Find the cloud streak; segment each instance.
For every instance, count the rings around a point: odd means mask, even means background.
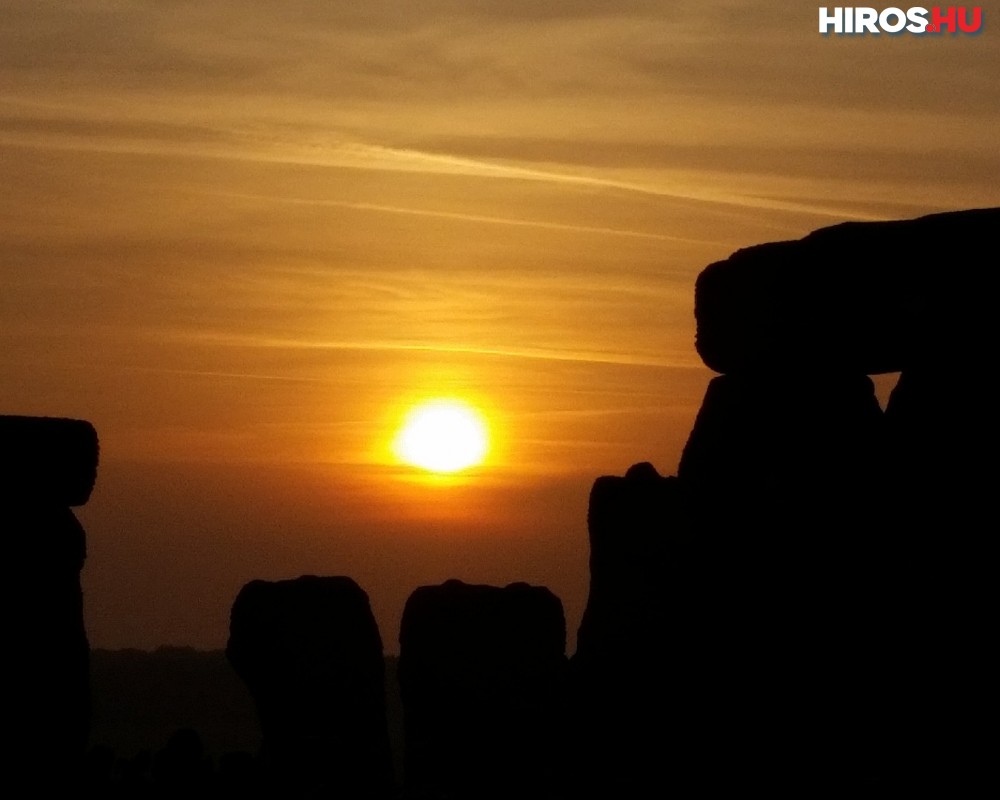
[[[547,348],[514,348],[402,342],[390,340],[377,341],[300,339],[245,335],[198,330],[186,331],[160,332],[159,337],[181,342],[227,348],[269,349],[291,351],[342,351],[396,353],[414,353],[493,357],[545,361],[621,365],[657,368],[697,368],[699,362],[696,356],[689,355],[685,358],[673,358],[608,351]],[[196,371],[189,374],[225,376],[225,373]],[[261,376],[236,374],[229,377],[246,377],[277,378],[280,376]]]
[[[644,192],[818,215],[858,213],[847,201],[832,209],[829,196],[810,206],[794,179],[816,183],[838,174],[883,185],[882,198],[927,178],[917,163],[945,146],[957,165],[946,177],[963,192],[976,184],[976,174],[997,167],[991,141],[1000,92],[992,78],[1000,67],[997,36],[928,42],[817,37],[813,7],[792,9],[779,2],[755,3],[751,14],[735,3],[597,3],[513,4],[440,2],[366,4],[364,11],[336,2],[160,4],[136,1],[78,8],[68,17],[59,3],[33,3],[31,11],[15,8],[0,36],[0,72],[8,89],[2,141],[25,146],[245,159],[339,167],[564,182],[585,187]],[[893,136],[872,146],[869,130],[892,130]]]

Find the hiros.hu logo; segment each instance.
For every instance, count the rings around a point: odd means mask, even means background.
[[[892,34],[906,32],[915,34],[936,33],[978,33],[982,26],[982,7],[956,7],[913,7],[906,9],[891,7],[880,11],[871,7],[819,7],[819,32],[825,34],[832,33],[841,34],[888,33]]]

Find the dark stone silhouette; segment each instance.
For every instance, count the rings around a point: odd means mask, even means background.
[[[899,503],[903,512],[918,511],[929,524],[946,524],[978,527],[990,496],[992,470],[984,469],[984,462],[995,439],[991,393],[980,385],[964,390],[962,377],[977,374],[972,365],[962,358],[938,363],[928,359],[903,371],[887,403],[886,418],[889,441],[889,459]]]
[[[114,777],[114,770],[116,758],[114,749],[108,745],[98,745],[90,748],[85,761],[85,772],[82,786],[90,795],[110,796]]]
[[[268,796],[263,789],[258,762],[254,755],[245,751],[226,752],[219,758],[218,779],[218,797],[228,800],[246,800],[250,798],[263,798]]]
[[[696,281],[697,350],[708,367],[723,373],[784,370],[865,373],[895,372],[905,369],[931,340],[954,354],[974,350],[984,357],[989,337],[984,329],[993,312],[986,307],[982,268],[996,248],[996,236],[1000,226],[1000,209],[991,208],[936,214],[911,220],[880,222],[850,222],[814,231],[801,240],[763,244],[739,250],[727,259],[708,266]]]
[[[254,697],[261,725],[264,768],[273,790],[284,797],[342,796],[356,798],[384,798],[393,790],[386,717],[382,642],[365,593],[351,578],[304,576],[294,580],[271,582],[256,580],[245,585],[233,603],[227,657]]]
[[[853,356],[840,360],[820,351],[816,371],[799,362],[779,373],[767,355],[711,382],[681,460],[678,474],[695,510],[698,532],[713,552],[702,568],[715,603],[705,604],[708,625],[720,634],[713,647],[713,663],[735,665],[722,672],[706,668],[719,687],[715,697],[728,737],[714,737],[713,749],[737,769],[741,786],[757,786],[792,794],[807,786],[837,791],[875,784],[884,771],[884,743],[892,715],[889,686],[894,660],[884,634],[891,624],[894,542],[886,530],[886,426],[870,378],[843,365],[860,363]]]
[[[598,478],[590,497],[591,590],[573,662],[579,784],[607,794],[635,793],[658,778],[683,795],[756,789],[779,795],[877,793],[888,787],[957,786],[985,760],[974,707],[987,688],[984,630],[989,629],[989,547],[976,530],[987,517],[985,476],[976,453],[988,428],[984,400],[955,391],[956,374],[987,363],[985,322],[992,316],[974,270],[1000,227],[1000,209],[982,209],[886,223],[850,223],[819,230],[799,240],[750,247],[704,269],[696,286],[697,348],[707,366],[728,374],[711,381],[675,478],[660,478],[648,464],[635,465],[624,478]],[[903,374],[883,416],[867,373],[899,370]],[[650,680],[636,644],[653,632],[644,654],[661,667],[662,681]]]
[[[963,379],[978,373],[965,358],[948,360],[931,356],[904,370],[886,408],[893,505],[891,524],[896,556],[890,576],[895,590],[888,606],[894,622],[886,633],[893,647],[895,678],[890,696],[894,704],[893,754],[899,774],[912,777],[913,790],[931,788],[938,793],[975,793],[975,786],[994,779],[995,754],[981,732],[993,713],[986,699],[994,690],[995,676],[992,635],[996,618],[996,559],[990,524],[996,492],[990,460],[996,440],[993,410],[986,407],[991,394],[976,383],[967,385]]]
[[[174,798],[205,798],[211,796],[213,769],[211,759],[206,756],[202,739],[198,732],[190,728],[181,728],[172,733],[163,749],[156,754],[152,767],[153,779],[163,796]]]
[[[941,213],[912,220],[844,224],[818,230],[797,241],[765,244],[740,251],[702,271],[696,286],[697,348],[707,366],[729,374],[712,382],[681,461],[679,476],[700,509],[696,516],[708,539],[727,542],[719,551],[729,592],[745,597],[725,638],[743,650],[752,647],[764,669],[745,673],[778,699],[767,712],[792,734],[755,737],[796,764],[800,781],[828,774],[825,787],[892,785],[914,791],[950,792],[981,779],[988,761],[981,736],[983,698],[989,685],[986,631],[992,627],[992,547],[981,531],[991,493],[981,454],[993,440],[983,391],[962,392],[960,380],[990,362],[992,294],[984,289],[981,266],[995,248],[1000,208]],[[881,421],[861,374],[902,371]],[[780,686],[766,680],[778,663],[797,665]],[[749,685],[734,695],[738,705],[752,696]]]
[[[591,582],[588,600],[579,631],[577,650],[572,659],[572,776],[576,794],[610,797],[642,796],[651,787],[667,786],[688,791],[707,768],[705,735],[716,690],[704,670],[714,666],[705,656],[706,643],[717,633],[708,624],[707,594],[701,570],[706,561],[692,524],[688,498],[678,479],[661,477],[650,463],[631,466],[624,477],[602,476],[592,485],[588,513]]]
[[[90,717],[89,647],[84,624],[80,575],[86,555],[85,532],[69,507],[87,502],[95,480],[98,455],[97,437],[91,424],[80,420],[34,417],[0,416],[0,504],[6,563],[4,606],[9,610],[5,634],[7,688],[4,725],[11,736],[5,749],[5,775],[10,782],[17,776],[31,780],[35,787],[60,791],[78,785],[83,778]]]
[[[566,632],[562,604],[547,588],[515,583],[503,588],[448,581],[441,585],[420,587],[411,594],[403,613],[400,636],[399,676],[406,737],[405,779],[408,795],[483,798],[516,797],[552,797],[560,788],[562,767]]]
[[[729,508],[744,516],[749,503],[771,516],[767,523],[772,531],[780,516],[795,515],[786,522],[801,530],[804,512],[817,518],[808,524],[826,524],[832,515],[852,524],[858,514],[868,509],[869,495],[884,473],[884,421],[871,379],[862,374],[743,373],[718,377],[711,381],[681,459],[677,475],[690,489],[720,500],[711,515],[724,515]]]
[[[873,485],[838,477],[811,452],[798,475],[789,475],[800,461],[784,436],[788,464],[761,455],[763,476],[750,473],[754,459],[740,446],[781,451],[781,447],[732,423],[757,421],[765,432],[769,426],[736,403],[736,416],[723,431],[701,429],[704,465],[687,478],[662,478],[647,464],[634,465],[624,478],[604,477],[596,480],[590,497],[591,589],[572,664],[575,773],[579,789],[609,796],[632,795],[651,785],[664,785],[684,796],[762,788],[787,796],[815,790],[849,791],[875,781],[892,710],[887,694],[891,663],[885,642],[887,550],[878,538],[878,520],[865,517]],[[869,408],[870,384],[864,377],[853,391],[855,411],[832,416],[855,420],[855,430],[833,436],[840,423],[825,431],[823,413],[814,420],[814,448],[828,435],[856,455],[877,454],[882,412]],[[727,392],[717,384],[702,425],[711,427],[714,415],[728,415]],[[755,503],[749,485],[764,494]],[[866,474],[867,463],[853,472]]]
[[[84,505],[88,501],[96,480],[99,450],[97,434],[91,423],[82,420],[44,417],[0,416],[0,441],[4,456],[0,463],[0,491],[5,501],[29,501],[59,507]]]
[[[739,688],[727,703],[748,722],[747,769],[780,774],[787,785],[829,774],[844,787],[870,778],[886,715],[885,694],[889,670],[885,643],[887,590],[894,549],[885,529],[885,422],[870,379],[864,375],[743,373],[712,380],[679,465],[679,476],[697,505],[701,533],[717,544],[715,596],[728,598],[729,610],[720,612],[714,627],[726,633],[729,662],[742,661],[741,672],[727,683]]]
[[[588,526],[590,545],[590,587],[588,600],[579,631],[574,663],[607,661],[620,665],[624,653],[641,654],[651,645],[651,631],[662,631],[666,620],[668,590],[664,583],[664,569],[674,549],[690,546],[691,530],[686,500],[676,478],[662,478],[650,463],[631,466],[624,478],[607,476],[598,478],[591,491],[588,513]]]

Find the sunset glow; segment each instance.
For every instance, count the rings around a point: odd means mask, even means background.
[[[435,400],[420,405],[408,415],[394,443],[394,451],[402,462],[438,473],[453,473],[482,463],[488,451],[489,439],[486,423],[478,411],[464,403],[450,400]]]
[[[595,479],[645,461],[673,476],[713,375],[695,350],[694,285],[701,270],[744,247],[797,239],[828,225],[1000,205],[1000,26],[996,6],[985,6],[979,35],[820,34],[817,6],[768,0],[744,5],[718,0],[599,2],[261,2],[164,3],[117,1],[4,3],[0,42],[0,413],[89,420],[101,439],[99,475],[92,500],[74,512],[86,530],[88,556],[82,579],[91,648],[226,647],[233,599],[247,580],[314,575],[351,575],[371,597],[387,653],[396,649],[400,616],[412,589],[453,577],[477,584],[545,584],[564,602],[570,649],[589,594],[588,497]],[[966,280],[950,262],[939,266],[943,291]],[[448,399],[463,411],[417,414],[424,402]],[[876,378],[883,403],[895,378]]]

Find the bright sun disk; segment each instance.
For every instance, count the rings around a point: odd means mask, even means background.
[[[488,451],[489,441],[486,423],[480,413],[465,403],[449,400],[435,400],[420,405],[408,414],[393,444],[393,448],[397,456],[402,462],[434,472],[445,473],[455,472],[482,463]]]

